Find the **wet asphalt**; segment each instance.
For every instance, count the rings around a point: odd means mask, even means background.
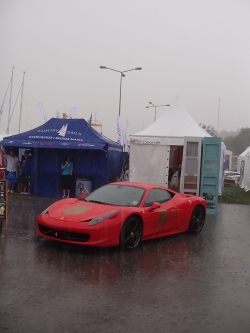
[[[136,251],[122,252],[117,249],[91,249],[79,246],[65,245],[36,237],[36,216],[50,204],[57,200],[53,198],[39,198],[13,194],[9,198],[8,236],[5,236],[5,225],[0,233],[0,332],[27,333],[44,332],[67,333],[90,332],[163,332],[250,333],[250,206],[219,204],[219,213],[215,216],[211,215],[207,217],[205,226],[201,234],[195,236],[186,233],[168,237],[155,241],[144,242]]]

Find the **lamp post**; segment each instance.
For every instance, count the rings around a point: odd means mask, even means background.
[[[155,109],[154,122],[156,121],[156,109],[157,107],[170,106],[170,104],[164,105],[155,105],[151,102],[148,103],[152,105],[149,106],[146,106],[146,108],[154,107]]]
[[[140,70],[143,68],[139,67],[136,68],[123,71],[119,71],[111,68],[109,68],[105,66],[100,66],[100,69],[106,69],[111,70],[117,72],[119,72],[121,74],[120,79],[120,89],[119,104],[119,115],[120,117],[121,107],[121,93],[122,81],[122,77],[125,77],[124,73],[127,72],[136,70]]]

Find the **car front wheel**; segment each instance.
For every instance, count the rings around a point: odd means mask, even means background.
[[[194,208],[190,221],[189,230],[189,231],[195,234],[197,234],[201,232],[204,226],[205,220],[205,213],[204,208],[200,205],[199,205]]]
[[[142,236],[142,224],[138,217],[132,216],[126,220],[122,228],[120,238],[120,246],[122,250],[131,250],[136,248],[140,243]]]

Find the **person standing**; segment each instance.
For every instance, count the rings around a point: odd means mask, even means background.
[[[61,166],[62,171],[61,175],[63,194],[62,198],[66,198],[66,191],[67,193],[67,198],[69,198],[70,194],[72,179],[73,168],[73,164],[70,160],[69,156],[65,156],[65,157]]]
[[[17,166],[17,170],[16,179],[18,180],[17,187],[18,187],[17,189],[18,193],[21,193],[22,191],[22,180],[23,182],[22,178],[23,176],[22,163],[19,161],[18,160]]]
[[[129,181],[129,167],[128,163],[125,163],[125,164],[122,171],[119,181]]]
[[[17,156],[16,155],[14,150],[12,148],[9,155],[5,154],[4,153],[4,157],[6,160],[6,176],[7,178],[8,174],[12,172],[16,178],[17,164],[18,160],[19,161]],[[13,193],[14,185],[14,183],[11,183],[8,188],[8,192],[9,192]]]
[[[24,155],[23,167],[22,171],[23,175],[23,192],[19,193],[22,194],[30,194],[31,180],[30,182],[31,174],[31,164],[32,160],[31,159],[30,152],[29,150],[25,150]]]
[[[174,162],[173,168],[173,172],[170,182],[170,189],[174,190],[174,191],[178,192],[179,184],[179,169],[177,164],[175,163]]]

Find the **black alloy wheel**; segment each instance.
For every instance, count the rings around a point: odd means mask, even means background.
[[[190,220],[189,231],[195,234],[197,234],[201,232],[204,226],[205,220],[205,212],[203,206],[199,205],[194,208],[194,209]]]
[[[131,250],[136,248],[139,244],[141,240],[142,236],[142,224],[138,217],[132,216],[125,221],[125,222],[122,228],[120,238],[120,246],[122,250]]]

